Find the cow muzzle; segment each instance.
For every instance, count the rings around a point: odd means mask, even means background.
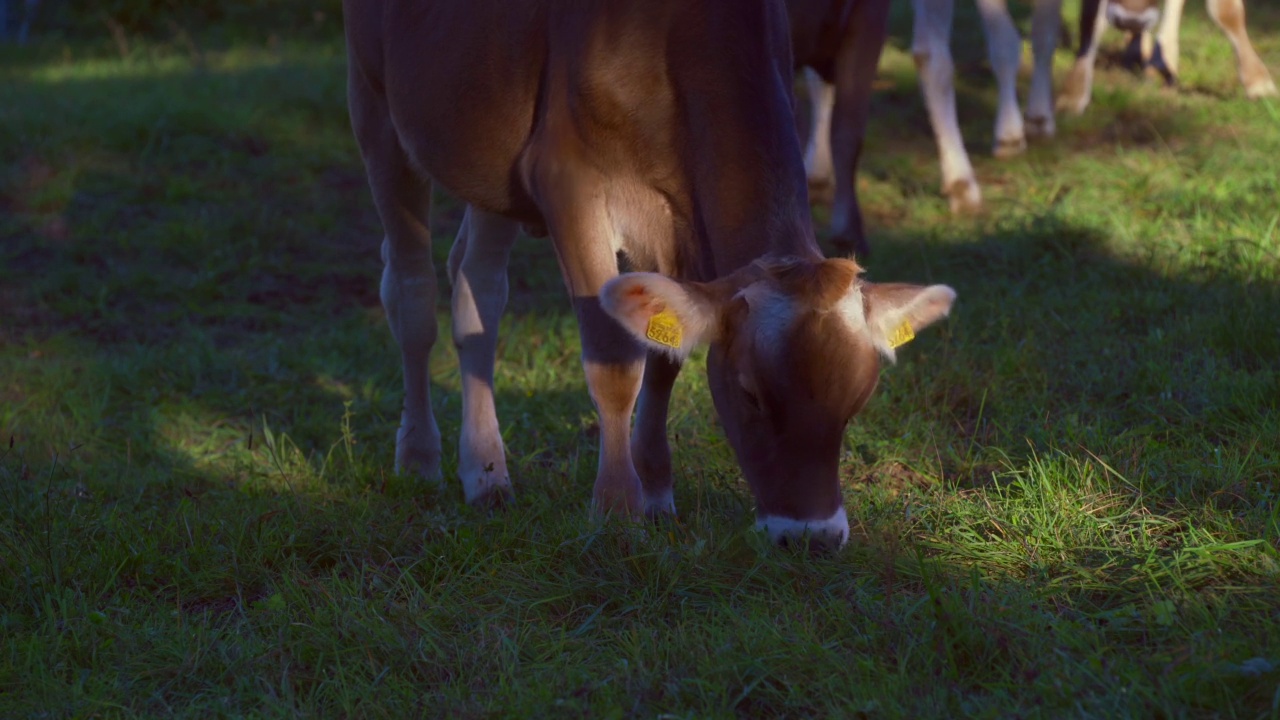
[[[1149,7],[1136,12],[1126,8],[1116,2],[1112,2],[1107,5],[1106,15],[1108,22],[1117,29],[1127,32],[1141,33],[1154,29],[1159,19],[1159,9],[1155,7]]]
[[[841,506],[833,515],[824,519],[795,519],[772,515],[762,515],[757,519],[756,529],[765,531],[773,542],[783,547],[801,546],[814,554],[827,554],[837,551],[845,545],[849,536],[849,525],[845,509]]]

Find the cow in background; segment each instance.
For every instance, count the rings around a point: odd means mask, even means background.
[[[1179,62],[1179,28],[1185,0],[1166,0],[1164,18],[1160,24],[1159,0],[1111,0],[1105,3],[1106,13],[1101,12],[1104,0],[1082,0],[1080,23],[1080,47],[1058,102],[1061,111],[1081,114],[1090,102],[1094,67],[1100,39],[1108,24],[1130,34],[1129,55],[1140,66],[1149,65],[1160,73],[1169,85],[1175,84]],[[1207,13],[1230,41],[1236,57],[1239,77],[1248,98],[1253,99],[1277,95],[1277,87],[1269,72],[1250,42],[1247,34],[1243,0],[1206,0]],[[1159,30],[1152,39],[1158,22]]]
[[[804,158],[806,174],[812,191],[818,192],[831,191],[832,205],[829,231],[837,251],[866,258],[870,252],[856,188],[856,173],[868,124],[873,81],[888,31],[890,0],[787,0],[794,59],[797,68],[804,71],[812,104],[808,145]],[[833,115],[840,120],[832,124]]]
[[[987,41],[989,57],[997,81],[998,97],[993,152],[996,157],[1009,158],[1024,152],[1028,137],[1051,137],[1055,131],[1052,85],[1052,58],[1061,26],[1061,0],[1035,0],[1031,36],[1034,66],[1025,115],[1019,105],[1016,85],[1022,53],[1022,39],[1008,11],[1005,0],[976,0]],[[919,72],[922,92],[939,151],[942,178],[941,188],[953,212],[977,210],[982,204],[981,190],[964,146],[956,111],[954,78],[955,70],[949,46],[955,0],[913,0],[914,18],[912,52]],[[833,109],[833,91],[812,73],[807,75],[813,116],[820,119],[810,136],[806,157],[811,182],[820,183],[831,162],[822,159],[830,151],[822,145],[822,129],[829,126],[834,134],[846,123],[855,128],[865,127],[865,118],[848,118]],[[874,68],[861,68],[869,88]]]

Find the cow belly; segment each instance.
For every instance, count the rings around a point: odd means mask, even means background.
[[[414,164],[449,192],[478,208],[533,224],[542,222],[518,172],[519,160],[529,141],[546,53],[543,3],[533,2],[514,7],[492,0],[466,2],[389,2],[382,24],[384,94],[401,146]]]

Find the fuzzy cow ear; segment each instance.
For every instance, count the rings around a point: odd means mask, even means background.
[[[945,285],[922,286],[891,283],[864,283],[861,288],[866,305],[866,318],[868,329],[873,343],[883,356],[891,362],[895,360],[895,349],[914,338],[916,333],[948,315],[956,297],[956,291]]]
[[[716,315],[715,308],[707,294],[696,284],[679,282],[660,274],[639,272],[622,274],[606,283],[600,293],[601,304],[606,312],[618,321],[647,347],[665,352],[678,359],[685,359],[699,343],[709,342]]]

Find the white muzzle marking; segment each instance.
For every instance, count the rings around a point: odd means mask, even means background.
[[[826,519],[808,520],[800,520],[776,516],[765,516],[758,518],[755,529],[767,532],[771,540],[776,543],[792,539],[799,539],[807,534],[810,539],[823,543],[831,543],[834,550],[844,546],[849,536],[849,525],[845,509],[841,506],[833,515]]]
[[[1140,32],[1145,32],[1154,28],[1159,20],[1159,9],[1154,7],[1148,8],[1138,13],[1132,12],[1114,3],[1108,3],[1106,11],[1106,15],[1109,23],[1114,27],[1123,31]]]

